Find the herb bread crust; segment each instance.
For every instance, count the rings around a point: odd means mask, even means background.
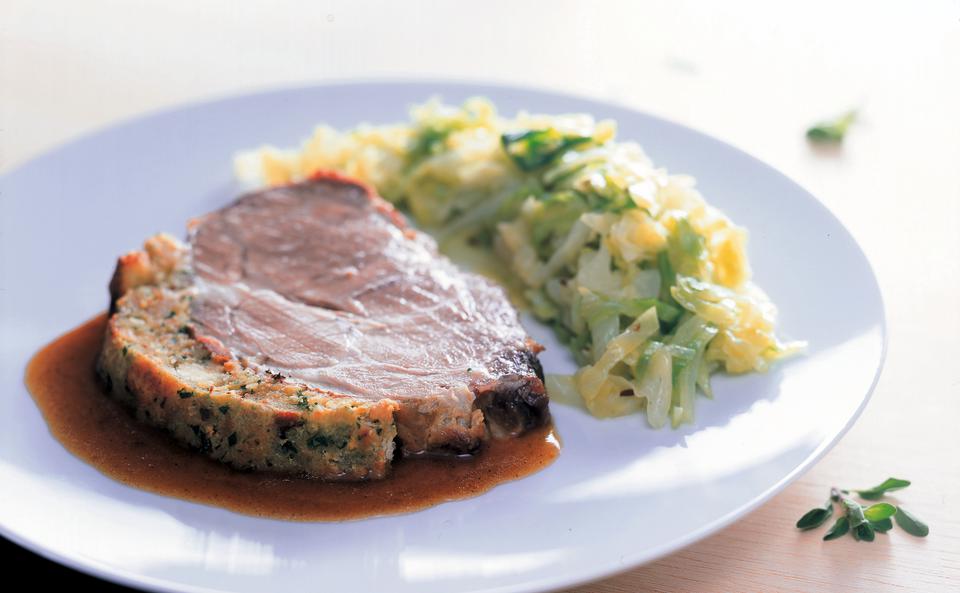
[[[239,469],[283,472],[327,479],[374,479],[386,476],[394,450],[396,401],[363,401],[292,383],[277,374],[259,374],[247,369],[213,343],[202,343],[193,336],[190,321],[190,304],[193,294],[184,265],[186,249],[174,237],[159,235],[148,240],[144,249],[121,257],[111,285],[113,304],[97,369],[111,396],[132,409],[140,421],[165,429],[180,443]]]

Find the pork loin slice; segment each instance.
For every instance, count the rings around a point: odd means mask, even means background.
[[[132,396],[139,414],[151,394],[148,387],[131,386],[124,370],[107,352],[139,340],[156,341],[158,333],[130,336],[132,319],[170,313],[173,324],[158,319],[162,341],[171,339],[208,353],[204,362],[192,350],[182,359],[218,376],[240,373],[247,385],[231,395],[246,403],[256,399],[258,413],[246,423],[246,433],[258,432],[257,455],[224,460],[247,467],[285,467],[324,477],[380,477],[392,459],[394,434],[406,453],[472,451],[486,438],[515,436],[548,420],[549,414],[537,354],[542,348],[527,336],[501,288],[479,276],[463,272],[439,254],[433,239],[408,227],[401,215],[362,184],[334,175],[324,175],[303,183],[257,191],[191,223],[188,245],[136,252],[122,258],[111,286],[115,310],[100,368],[118,390]],[[149,420],[181,433],[190,444],[216,452],[223,431],[207,416],[204,439],[189,438],[196,430],[173,427],[164,419]],[[192,398],[168,398],[165,406],[190,407]],[[336,422],[320,419],[330,407],[340,409]],[[206,394],[209,377],[191,390]],[[306,459],[318,451],[325,456],[321,464]],[[169,371],[169,359],[154,361],[157,367]],[[333,447],[326,446],[332,433],[339,435]],[[261,431],[251,429],[258,422],[268,424]],[[352,421],[354,427],[347,435],[342,428]],[[169,301],[187,304],[169,308]]]

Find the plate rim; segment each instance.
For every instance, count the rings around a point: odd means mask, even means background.
[[[149,109],[84,130],[22,160],[0,175],[2,182],[56,154],[120,128],[136,125],[145,120],[238,99],[250,99],[330,88],[381,86],[433,85],[464,90],[496,89],[505,92],[517,92],[550,95],[621,109],[677,127],[716,144],[761,167],[771,170],[806,196],[849,235],[853,248],[866,265],[879,306],[880,351],[872,379],[855,410],[840,429],[824,440],[788,474],[741,506],[676,539],[637,553],[622,555],[620,562],[602,565],[573,577],[558,576],[483,589],[477,589],[478,593],[526,593],[547,592],[577,586],[622,574],[653,562],[715,534],[761,506],[805,473],[839,442],[857,421],[872,398],[885,366],[889,344],[889,331],[886,304],[876,270],[855,234],[839,215],[822,202],[816,195],[784,172],[732,143],[669,118],[617,100],[554,87],[465,78],[403,77],[379,77],[335,78],[296,84],[279,84],[247,89],[237,89]],[[128,587],[167,593],[221,593],[225,590],[161,579],[130,570],[109,566],[95,559],[52,550],[0,522],[0,536],[44,558],[85,574]]]

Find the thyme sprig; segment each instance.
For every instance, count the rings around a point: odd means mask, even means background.
[[[856,111],[852,110],[837,117],[827,120],[819,122],[808,129],[806,133],[808,140],[815,143],[828,143],[837,144],[842,142],[850,127],[856,119],[857,115]]]
[[[871,488],[850,490],[831,488],[830,495],[823,506],[813,508],[802,516],[796,523],[797,528],[805,531],[821,526],[834,514],[834,504],[839,504],[843,514],[839,516],[822,539],[828,541],[837,539],[850,532],[857,541],[874,541],[876,533],[885,533],[893,527],[894,522],[909,534],[918,537],[925,537],[929,532],[929,527],[915,516],[902,508],[886,502],[878,502],[865,506],[852,497],[851,492],[855,492],[861,499],[872,501],[880,499],[888,493],[903,489],[910,485],[909,481],[896,478],[889,478],[880,484]]]

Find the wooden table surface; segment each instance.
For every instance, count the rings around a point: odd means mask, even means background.
[[[943,591],[960,589],[960,306],[960,3],[953,1],[882,6],[821,1],[799,3],[577,2],[534,3],[498,1],[470,3],[414,2],[155,2],[148,8],[120,0],[65,2],[5,0],[0,9],[0,170],[6,170],[61,142],[115,120],[181,102],[262,88],[346,78],[425,77],[496,81],[570,91],[626,104],[698,128],[760,157],[810,189],[844,221],[863,246],[881,281],[889,323],[889,346],[885,369],[868,408],[847,436],[821,462],[770,502],[734,525],[669,557],[574,591],[585,593],[652,591],[740,592],[745,591]],[[799,533],[791,527],[800,514],[822,500],[830,485],[867,486],[890,475],[913,479],[914,485],[897,497],[931,524],[930,537],[917,540],[897,530],[869,545],[846,539],[823,543],[817,534]],[[809,123],[854,106],[862,116],[840,151],[813,151],[802,136]]]

